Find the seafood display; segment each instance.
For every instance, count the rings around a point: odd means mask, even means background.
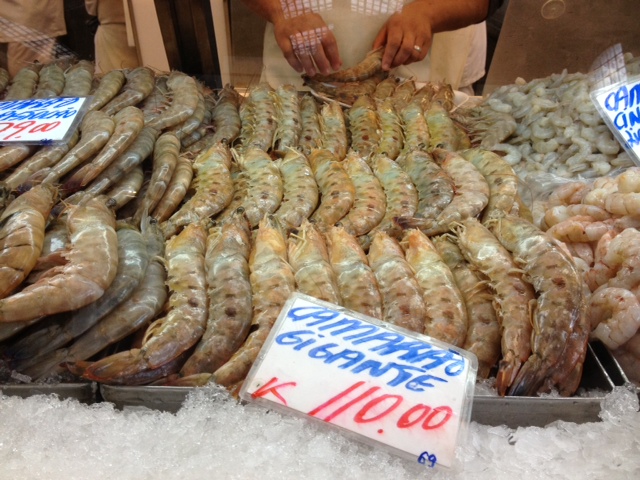
[[[631,168],[598,125],[592,111],[580,110],[581,127],[564,105],[563,95],[581,95],[580,77],[568,75],[501,92],[525,112],[505,108],[507,100],[488,97],[478,107],[454,110],[453,91],[444,84],[419,85],[382,74],[377,50],[355,68],[304,81],[345,105],[284,86],[257,85],[242,95],[230,85],[216,92],[183,73],[158,74],[147,68],[110,72],[86,85],[90,63],[78,64],[65,71],[53,67],[29,68],[0,89],[0,99],[42,97],[82,91],[93,96],[88,112],[65,145],[4,147],[0,156],[0,318],[0,370],[31,381],[92,381],[115,385],[197,386],[214,382],[237,393],[290,294],[298,291],[467,350],[478,356],[478,378],[491,379],[499,395],[575,394],[580,382],[589,339],[599,339],[626,365],[637,361],[640,302],[640,168]],[[531,203],[521,187],[528,177],[521,150],[517,163],[504,146],[516,136],[537,142],[535,149],[551,148],[547,130],[570,120],[564,129],[581,128],[581,139],[592,134],[603,149],[585,154],[588,168],[576,168],[581,145],[577,132],[563,158],[575,174],[607,173],[598,161],[623,170],[619,175],[570,182]],[[553,108],[545,96],[546,88],[558,95]],[[518,122],[525,117],[530,121],[528,138]]]

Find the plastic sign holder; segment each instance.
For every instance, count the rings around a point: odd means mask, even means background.
[[[91,97],[56,97],[52,98],[0,101],[0,145],[9,145],[14,143],[44,145],[66,141],[76,128],[77,124],[83,117]]]
[[[286,303],[240,391],[240,397],[247,402],[254,402],[268,408],[324,422],[369,445],[386,448],[392,453],[430,467],[451,467],[455,460],[455,450],[460,440],[466,437],[471,413],[477,368],[477,358],[473,354],[423,335],[417,334],[296,292]]]

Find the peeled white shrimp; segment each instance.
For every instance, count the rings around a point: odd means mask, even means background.
[[[592,294],[589,306],[589,316],[592,331],[591,336],[600,340],[611,349],[618,348],[634,336],[640,326],[640,303],[637,297],[630,291],[626,289],[609,287],[601,287]]]

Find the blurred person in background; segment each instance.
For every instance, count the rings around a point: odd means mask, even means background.
[[[116,69],[127,69],[139,66],[139,61],[136,48],[130,45],[127,34],[124,0],[85,0],[85,6],[88,13],[93,16],[97,17],[99,23],[94,37],[95,47],[95,57],[96,73],[106,72]]]
[[[0,65],[8,70],[11,76],[15,75],[20,69],[31,63],[38,62],[46,64],[51,62],[54,58],[57,37],[67,34],[64,16],[64,0],[0,0]]]
[[[273,85],[288,83],[301,86],[300,73],[312,76],[318,73],[325,74],[355,65],[372,49],[384,46],[383,70],[392,70],[397,77],[414,78],[417,82],[445,81],[457,89],[473,95],[472,84],[484,75],[486,56],[486,25],[484,20],[503,4],[501,0],[244,0],[248,7],[268,22],[265,33],[263,57],[264,68],[262,79]]]

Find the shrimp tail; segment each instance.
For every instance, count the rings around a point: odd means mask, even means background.
[[[548,370],[544,367],[542,358],[532,353],[532,355],[520,370],[514,380],[508,392],[508,396],[535,396],[536,393],[545,380],[545,372]]]
[[[510,350],[499,363],[498,370],[496,377],[496,388],[500,396],[505,396],[511,385],[512,385],[522,365],[522,363],[514,353]]]
[[[76,366],[80,365],[81,371],[80,376],[85,379],[105,383],[112,383],[122,377],[127,376],[147,368],[146,361],[142,350],[138,349],[134,349],[116,353],[101,360],[92,363],[86,362],[76,362]],[[66,367],[75,373],[69,366]],[[85,368],[84,363],[89,363]]]

